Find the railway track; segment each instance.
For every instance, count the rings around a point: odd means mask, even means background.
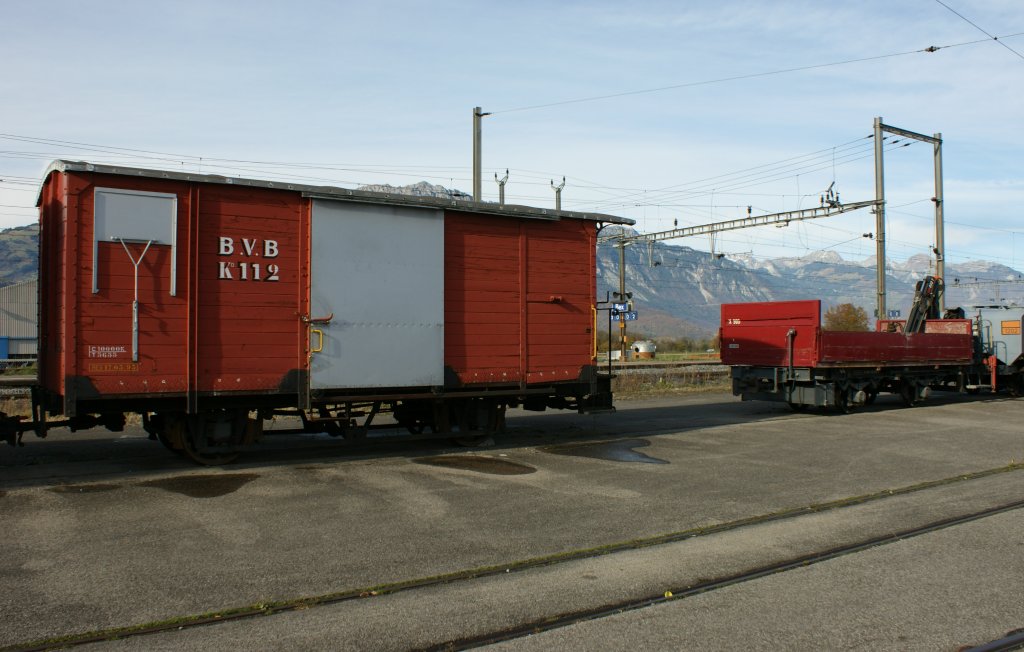
[[[964,650],[964,652],[1006,652],[1024,649],[1024,629],[1020,629],[1009,633],[1005,636],[987,643]]]
[[[707,527],[696,528],[635,540],[516,561],[379,585],[358,587],[332,593],[222,609],[216,612],[181,616],[156,623],[147,623],[79,633],[52,639],[28,641],[0,648],[0,652],[58,649],[120,639],[162,635],[172,636],[202,627],[250,620],[344,603],[379,599],[434,589],[447,590],[488,578],[524,573],[531,570],[548,569],[571,563],[602,558],[741,530],[885,501],[958,484],[966,484],[996,476],[1024,471],[1024,462],[882,491],[750,517]],[[652,607],[835,559],[1024,508],[1023,499],[956,514],[890,533],[873,536],[753,567],[686,585],[670,587],[666,592],[615,601],[591,608],[554,613],[506,627],[421,647],[432,650],[470,649],[628,612]],[[1020,642],[1018,634],[1013,633],[994,643],[1005,647],[982,648],[997,650],[1013,649]]]
[[[687,586],[671,588],[662,594],[624,601],[589,610],[555,615],[543,619],[521,624],[514,628],[458,640],[449,641],[424,649],[437,652],[467,650],[534,635],[580,623],[656,606],[715,591],[781,573],[810,566],[885,545],[895,543],[1015,510],[1024,509],[1024,499],[995,507],[941,520],[881,537],[877,537],[751,569],[744,572]],[[992,643],[993,648],[981,646],[975,650],[1012,650],[1024,645],[1024,635],[1016,633]]]

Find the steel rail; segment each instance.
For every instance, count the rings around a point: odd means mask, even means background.
[[[1006,636],[980,645],[968,648],[960,648],[965,652],[1006,652],[1024,649],[1024,629],[1019,629],[1008,633]]]
[[[926,525],[795,558],[732,575],[665,592],[661,595],[625,601],[593,609],[559,615],[524,624],[500,632],[447,642],[423,649],[437,652],[465,650],[517,639],[587,621],[595,620],[659,605],[714,591],[796,569],[802,568],[885,545],[902,541],[1003,513],[1024,508],[1024,499],[964,515],[933,522]],[[1024,644],[1024,634],[1016,633],[989,644],[997,647],[983,647],[978,650],[990,651],[1012,650]]]

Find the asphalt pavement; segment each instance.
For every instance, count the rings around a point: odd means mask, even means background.
[[[508,433],[489,446],[466,450],[440,443],[383,441],[354,445],[321,436],[276,436],[234,465],[211,469],[192,467],[140,433],[57,433],[20,449],[0,448],[0,510],[7,546],[0,564],[0,605],[8,616],[0,630],[0,647],[172,621],[172,631],[95,644],[89,647],[147,649],[421,649],[456,641],[481,643],[531,624],[674,593],[710,580],[1024,499],[1022,402],[996,397],[941,397],[926,407],[905,409],[889,396],[855,414],[792,413],[783,405],[741,402],[724,394],[704,394],[621,402],[615,415],[510,414]],[[684,649],[957,649],[997,638],[1024,625],[1024,510],[1014,510],[680,599],[667,599],[497,643],[500,649],[617,649],[656,646]],[[247,611],[266,615],[192,627],[199,615]]]

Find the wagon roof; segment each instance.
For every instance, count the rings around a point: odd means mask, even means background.
[[[447,198],[423,197],[400,194],[354,190],[333,186],[312,185],[175,171],[97,164],[81,161],[55,160],[48,168],[43,178],[44,182],[52,172],[85,172],[192,182],[252,187],[286,190],[300,193],[304,196],[384,204],[429,207],[495,215],[547,220],[574,219],[616,224],[631,225],[636,222],[630,218],[598,213],[548,209],[519,205],[514,205]],[[35,205],[40,205],[42,194],[41,188]]]

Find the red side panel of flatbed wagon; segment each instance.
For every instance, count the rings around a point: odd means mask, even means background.
[[[309,312],[311,200],[298,191],[233,184],[67,170],[50,173],[41,192],[41,385],[54,396],[63,396],[66,413],[74,413],[76,401],[120,397],[183,397],[182,409],[194,410],[203,395],[299,394],[309,369]],[[462,386],[533,385],[576,380],[593,361],[593,307],[595,299],[595,227],[589,220],[527,219],[445,210],[444,361]],[[138,267],[138,360],[132,360],[134,269],[128,253],[140,257],[145,243],[106,241],[94,242],[96,188],[175,197],[173,243],[153,243]],[[172,291],[172,256],[176,272]]]
[[[804,367],[815,366],[818,359],[818,329],[820,321],[820,300],[803,301],[745,303],[741,304],[723,304],[721,308],[721,329],[720,346],[722,363],[727,365],[776,366],[789,366],[790,337],[792,337],[793,366]]]
[[[970,320],[942,320],[942,327],[927,328],[925,333],[856,332],[824,331],[820,324],[820,301],[768,302],[722,305],[721,356],[724,364],[733,365],[777,367],[864,366],[942,364],[966,364],[972,361],[973,349]],[[790,339],[792,339],[792,360],[790,356]]]
[[[908,334],[880,332],[837,332],[824,331],[820,333],[820,357],[815,366],[838,365],[874,365],[878,364],[903,365],[971,363],[973,353],[970,320],[947,320],[958,324],[960,333],[936,332],[912,333]]]

